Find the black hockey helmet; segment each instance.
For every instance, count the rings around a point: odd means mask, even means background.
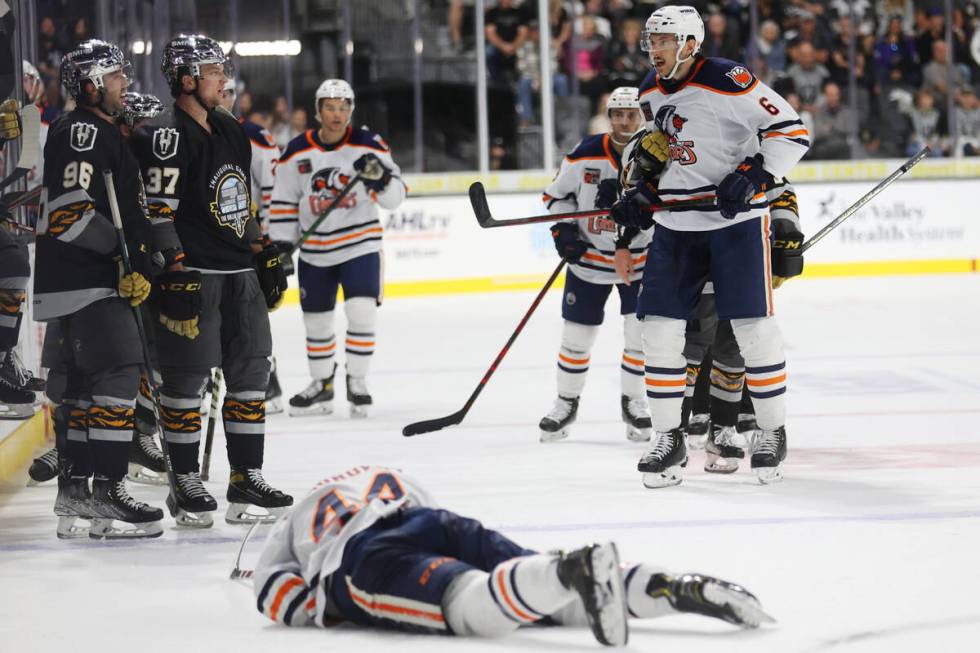
[[[133,92],[126,92],[123,97],[124,107],[121,117],[123,122],[131,128],[138,122],[151,119],[163,112],[165,108],[163,104],[156,96],[149,94],[144,94]]]
[[[161,65],[161,69],[172,91],[176,94],[180,92],[180,80],[183,75],[190,75],[197,79],[202,79],[201,66],[208,64],[220,64],[225,66],[225,72],[227,76],[232,76],[229,67],[229,61],[219,43],[215,40],[207,36],[181,34],[171,40],[165,47]]]
[[[90,39],[81,43],[74,49],[63,56],[61,64],[61,82],[70,96],[77,101],[82,97],[84,81],[91,81],[100,92],[104,88],[103,75],[120,70],[129,77],[128,73],[130,66],[121,49],[114,44],[97,39]]]

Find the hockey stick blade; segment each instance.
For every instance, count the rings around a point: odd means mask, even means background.
[[[485,228],[493,225],[494,221],[490,212],[484,186],[478,181],[471,184],[468,191],[471,205],[479,225]]]
[[[421,434],[429,433],[460,424],[463,420],[467,411],[461,410],[449,416],[412,423],[404,427],[402,431],[403,436],[410,437]]]

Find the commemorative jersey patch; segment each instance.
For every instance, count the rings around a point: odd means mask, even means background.
[[[246,225],[251,216],[249,194],[246,183],[246,175],[238,166],[231,164],[225,164],[219,168],[209,181],[209,189],[214,200],[209,205],[212,214],[219,226],[232,229],[240,239],[244,236]]]
[[[73,149],[79,152],[89,151],[93,149],[96,139],[98,131],[97,127],[91,123],[79,122],[71,125],[70,136],[70,144]]]
[[[312,165],[310,159],[299,159],[297,162],[297,169],[300,174],[309,174],[312,170]]]
[[[153,132],[152,145],[154,155],[159,159],[163,160],[171,158],[178,152],[179,131],[174,128],[159,128]]]
[[[752,81],[752,75],[746,68],[740,65],[736,65],[729,71],[726,74],[735,84],[744,89],[748,87]]]
[[[601,175],[601,170],[594,168],[585,168],[583,176],[583,182],[586,184],[591,184],[595,185],[600,183]]]
[[[641,102],[641,108],[645,121],[649,122],[654,120],[653,112],[649,102]]]

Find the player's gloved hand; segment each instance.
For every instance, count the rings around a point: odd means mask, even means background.
[[[763,158],[760,153],[743,160],[734,171],[728,174],[717,187],[716,194],[721,215],[726,219],[734,219],[738,213],[748,211],[753,197],[766,191],[771,185],[773,181],[773,176],[763,168]]]
[[[620,183],[618,179],[604,179],[598,185],[595,201],[595,208],[603,209],[610,208],[618,198],[618,192],[620,187]]]
[[[660,204],[660,200],[651,184],[641,183],[640,185],[627,189],[622,196],[610,209],[610,216],[613,221],[624,227],[629,227],[641,230],[646,230],[652,227],[654,223],[652,213],[648,208],[650,204]]]
[[[657,179],[663,171],[669,159],[669,143],[667,135],[659,130],[645,132],[640,138],[632,152],[633,160],[645,179]]]
[[[0,140],[13,140],[17,138],[21,135],[21,126],[19,116],[19,104],[14,98],[10,98],[0,103]]]
[[[804,259],[802,250],[803,240],[803,235],[792,221],[784,219],[775,219],[773,223],[774,238],[771,256],[773,278],[772,282],[773,288],[779,288],[786,279],[800,275],[804,267]]]
[[[202,308],[201,290],[202,286],[202,277],[200,272],[188,270],[164,272],[155,282],[160,292],[159,300],[160,322],[169,330],[178,335],[193,339],[199,335],[199,318]]]
[[[776,621],[763,610],[757,598],[739,585],[705,575],[689,573],[674,577],[666,574],[656,574],[652,576],[646,588],[646,594],[655,599],[666,599],[674,610],[685,613],[693,613],[723,620],[729,623],[748,628],[755,628],[763,623]]]
[[[391,170],[385,166],[379,158],[374,154],[369,152],[363,155],[354,162],[354,168],[359,173],[360,179],[366,188],[375,192],[382,192],[387,186],[391,179]]]
[[[577,224],[565,222],[558,222],[551,226],[551,232],[557,251],[561,257],[570,263],[576,263],[584,255],[588,248],[588,244],[579,238],[579,230]]]
[[[260,287],[265,297],[267,307],[270,312],[279,308],[283,301],[285,292],[288,286],[287,277],[280,260],[280,253],[276,245],[269,245],[255,255],[256,270]]]
[[[292,256],[293,248],[293,243],[289,241],[273,241],[272,244],[276,249],[279,255],[284,274],[288,277],[295,273],[295,269]]]
[[[119,281],[117,287],[120,297],[128,299],[131,306],[140,306],[150,295],[152,288],[150,281],[152,277],[152,258],[147,246],[143,241],[136,241],[128,244],[129,257],[133,272],[126,274],[122,263],[121,255],[116,257],[119,267]]]

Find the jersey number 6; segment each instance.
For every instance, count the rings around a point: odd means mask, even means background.
[[[780,114],[780,109],[770,103],[767,97],[760,97],[759,103],[767,112],[774,116]]]

